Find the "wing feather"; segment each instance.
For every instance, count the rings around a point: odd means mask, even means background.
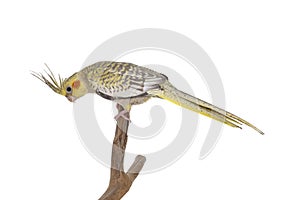
[[[93,88],[106,95],[110,96],[114,98],[128,98],[145,94],[150,90],[159,88],[161,84],[167,81],[167,77],[160,73],[154,71],[148,68],[129,63],[119,62],[100,62],[94,64],[94,69],[89,72],[87,77]]]

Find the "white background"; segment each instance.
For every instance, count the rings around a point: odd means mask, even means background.
[[[209,55],[216,65],[222,79],[226,95],[226,109],[252,122],[267,133],[263,136],[248,128],[241,130],[224,127],[221,138],[213,152],[205,160],[197,160],[210,120],[201,116],[197,136],[190,149],[178,162],[163,170],[155,173],[139,176],[124,199],[291,199],[299,199],[300,160],[299,129],[299,78],[300,26],[300,7],[297,1],[223,1],[195,2],[153,1],[148,2],[136,1],[87,1],[80,3],[73,1],[1,1],[0,6],[1,35],[0,39],[1,93],[0,115],[1,119],[0,152],[0,199],[6,200],[19,199],[83,199],[90,200],[99,198],[106,188],[109,178],[109,169],[103,166],[93,159],[80,142],[73,119],[72,104],[62,97],[55,94],[31,76],[29,70],[42,71],[44,61],[56,72],[66,77],[78,70],[88,55],[100,44],[114,35],[134,29],[143,28],[162,28],[177,31],[196,41]],[[205,88],[192,85],[196,95],[209,101],[210,96]],[[137,153],[144,153],[145,149],[133,147],[138,144],[129,138],[128,149]],[[178,112],[177,107],[160,100],[154,103],[166,106],[166,111]],[[133,119],[138,121],[139,113],[145,113],[142,106],[134,108]],[[112,131],[109,139],[113,139],[114,128],[112,116],[105,124]],[[97,98],[99,109],[110,106],[110,102]],[[178,121],[177,114],[168,115],[168,121]],[[199,77],[190,81],[204,85],[203,80]],[[132,55],[130,62],[146,63],[149,61],[135,60]],[[163,63],[163,59],[154,58],[153,63]],[[164,146],[155,144],[158,149]],[[161,139],[168,141],[166,136]]]

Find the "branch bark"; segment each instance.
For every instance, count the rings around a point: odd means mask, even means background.
[[[118,200],[122,198],[129,190],[133,182],[136,178],[143,167],[146,160],[145,156],[138,155],[135,159],[128,171],[129,172],[124,173],[124,160],[125,152],[127,141],[127,134],[129,123],[130,122],[122,117],[118,118],[117,122],[113,144],[112,149],[111,165],[110,180],[109,185],[107,189],[103,195],[98,200]],[[118,105],[117,106],[119,114],[123,110],[122,106]],[[129,112],[128,117],[129,119]]]

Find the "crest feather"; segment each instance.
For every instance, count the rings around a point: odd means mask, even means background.
[[[45,65],[47,68],[49,72],[48,73],[45,69],[44,71],[47,75],[49,79],[48,79],[41,73],[39,73],[32,71],[31,72],[32,75],[40,80],[47,85],[55,92],[59,94],[63,94],[63,89],[64,83],[66,79],[61,78],[61,77],[58,73],[58,82],[53,73],[46,63],[45,64]]]

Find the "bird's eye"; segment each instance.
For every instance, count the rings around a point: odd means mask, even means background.
[[[66,89],[67,94],[68,93],[71,93],[72,89],[69,85]]]

